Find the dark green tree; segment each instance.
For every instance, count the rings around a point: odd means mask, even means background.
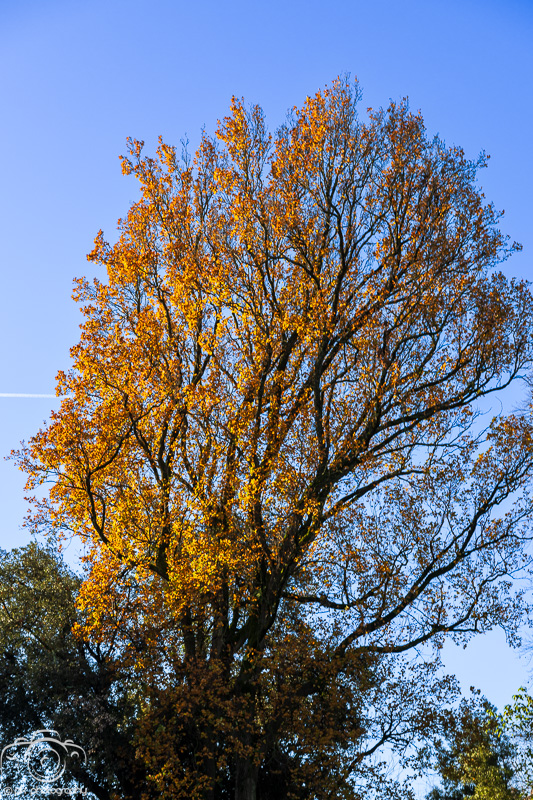
[[[70,764],[66,773],[73,783],[86,789],[100,800],[111,800],[137,797],[136,788],[142,779],[132,742],[136,715],[136,697],[126,675],[118,673],[114,662],[112,642],[89,644],[73,637],[72,629],[79,616],[74,603],[81,580],[67,568],[58,555],[33,543],[25,547],[0,554],[0,729],[3,747],[38,730],[49,729],[83,747],[87,755],[87,766]],[[31,775],[22,775],[18,764],[8,761],[3,764],[4,784],[32,787]]]

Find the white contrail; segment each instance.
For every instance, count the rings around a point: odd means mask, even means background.
[[[57,396],[53,394],[38,394],[32,393],[34,394],[26,393],[0,393],[0,397],[21,398],[56,398]]]

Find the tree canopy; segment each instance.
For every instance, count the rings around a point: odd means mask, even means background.
[[[212,139],[206,133],[194,158],[160,141],[155,159],[142,155],[143,142],[130,140],[122,171],[139,180],[141,195],[119,223],[119,239],[110,245],[100,231],[89,259],[106,267],[106,280],[77,280],[75,295],[84,315],[80,342],[72,348],[73,369],[57,375],[62,407],[18,454],[35,501],[33,527],[63,536],[77,534],[88,544],[79,601],[86,618],[77,635],[96,642],[112,642],[116,657],[138,674],[145,691],[139,746],[156,797],[195,800],[367,797],[384,784],[373,757],[384,743],[403,754],[413,737],[422,736],[449,684],[437,677],[437,661],[413,662],[415,648],[441,644],[446,634],[462,639],[500,623],[513,638],[525,603],[508,578],[523,566],[531,506],[528,490],[533,458],[530,410],[484,417],[482,402],[527,374],[531,364],[532,297],[524,281],[509,281],[496,267],[515,250],[498,229],[499,214],[485,200],[475,178],[487,159],[468,160],[461,149],[427,136],[421,116],[404,102],[358,117],[359,87],[342,78],[295,108],[274,136],[268,134],[261,109],[235,99]]]

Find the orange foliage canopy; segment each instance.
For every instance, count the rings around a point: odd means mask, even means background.
[[[503,578],[520,567],[530,505],[527,487],[532,467],[531,422],[528,412],[496,416],[483,427],[478,414],[482,397],[501,390],[530,368],[532,301],[528,288],[492,269],[513,251],[496,227],[498,216],[474,183],[485,157],[471,163],[460,149],[427,138],[422,119],[403,103],[357,118],[358,88],[340,79],[295,110],[273,138],[267,132],[261,110],[235,100],[213,139],[205,135],[193,160],[160,141],[156,159],[142,156],[142,142],[130,141],[130,155],[121,165],[140,182],[141,197],[119,224],[120,238],[111,246],[100,231],[89,259],[107,268],[107,282],[78,280],[75,294],[85,317],[71,372],[58,374],[61,408],[19,455],[31,490],[51,480],[49,495],[36,502],[34,525],[79,535],[90,544],[80,601],[87,623],[80,636],[111,638],[147,689],[139,748],[150,765],[156,796],[166,798],[354,797],[353,774],[363,775],[365,756],[385,741],[404,741],[405,730],[422,730],[425,718],[414,698],[400,654],[449,632],[458,636],[499,623],[514,632],[522,606]],[[508,497],[514,499],[500,519],[493,510]]]

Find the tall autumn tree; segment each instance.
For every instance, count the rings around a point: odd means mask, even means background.
[[[142,156],[142,142],[132,141],[122,171],[139,179],[141,196],[119,223],[119,241],[110,245],[100,231],[89,259],[107,268],[105,281],[78,280],[75,294],[85,318],[70,372],[57,376],[61,408],[18,455],[35,498],[34,528],[81,536],[87,543],[86,576],[79,595],[88,624],[78,635],[112,642],[147,690],[138,741],[157,797],[200,800],[369,797],[365,782],[381,780],[373,756],[385,742],[401,751],[428,726],[447,684],[435,678],[435,664],[412,662],[413,649],[501,625],[514,636],[524,605],[508,578],[522,567],[531,504],[528,493],[533,457],[530,412],[487,416],[485,399],[502,391],[531,368],[532,299],[526,284],[508,280],[495,268],[515,249],[497,229],[499,215],[484,200],[475,178],[486,157],[471,162],[460,149],[427,137],[422,119],[403,102],[358,119],[359,88],[343,78],[305,101],[272,138],[260,110],[236,99],[213,139],[205,135],[193,160],[160,141],[156,159]]]

